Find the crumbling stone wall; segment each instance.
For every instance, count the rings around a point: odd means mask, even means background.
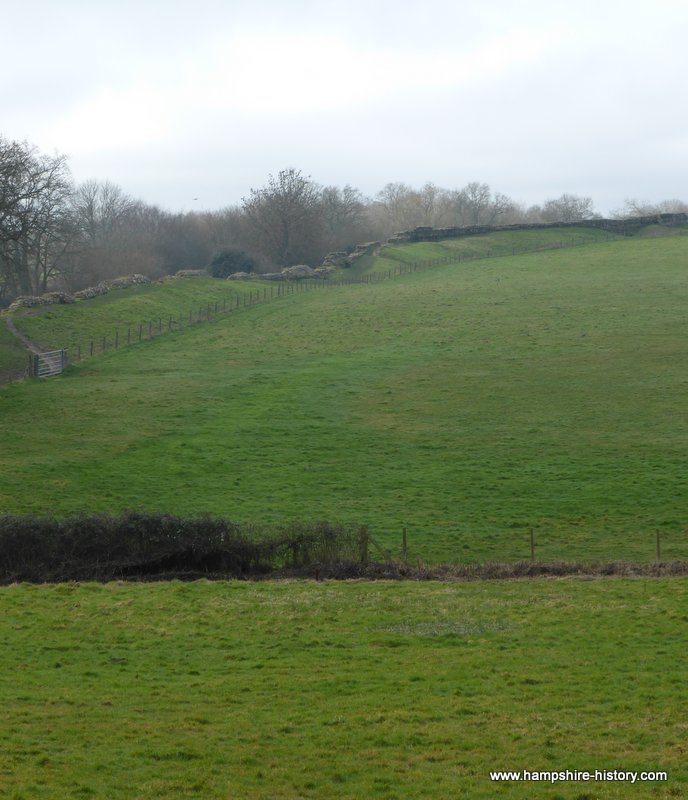
[[[142,274],[134,274],[129,276],[122,277],[111,280],[102,281],[95,286],[84,289],[72,294],[64,292],[49,292],[40,296],[20,296],[9,306],[8,311],[12,311],[20,308],[56,304],[71,304],[78,300],[88,299],[105,294],[114,289],[120,289],[135,285],[151,284],[151,280]]]
[[[421,227],[397,233],[387,241],[391,244],[397,244],[427,241],[436,241],[443,239],[485,234],[501,231],[513,231],[558,228],[596,228],[622,235],[632,235],[645,225],[658,224],[671,227],[688,224],[688,214],[682,212],[660,214],[622,219],[593,219],[573,222],[525,223],[497,226],[474,226],[439,228]]]

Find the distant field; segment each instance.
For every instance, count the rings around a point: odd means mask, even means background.
[[[615,240],[619,237],[597,229],[578,229],[554,228],[527,231],[497,232],[491,234],[463,237],[435,242],[424,242],[400,245],[384,245],[377,256],[367,256],[357,261],[351,270],[341,270],[342,275],[364,275],[372,272],[393,269],[399,265],[438,259],[463,259],[509,256],[532,251],[572,247]]]
[[[72,360],[98,355],[104,350],[113,349],[116,338],[119,346],[148,336],[148,332],[168,332],[171,319],[175,328],[216,316],[216,303],[220,312],[252,293],[277,291],[277,284],[265,282],[229,282],[209,278],[196,277],[182,280],[169,279],[160,284],[132,287],[71,305],[40,306],[16,312],[12,316],[18,329],[45,350],[66,348]],[[384,248],[382,257],[361,259],[352,270],[339,270],[332,280],[354,278],[416,262],[423,264],[433,258],[479,258],[552,247],[577,245],[610,239],[608,234],[593,229],[572,231],[555,229],[512,233],[505,232],[435,243],[426,243]],[[10,349],[5,352],[0,337],[0,370],[5,358],[8,369],[20,361],[23,368],[26,358],[20,345],[10,337],[7,342]]]
[[[230,307],[240,297],[256,290],[255,286],[242,282],[231,282],[199,277],[166,281],[161,284],[135,286],[122,290],[116,290],[102,296],[68,305],[40,306],[15,312],[13,318],[18,329],[44,349],[67,349],[71,358],[75,361],[79,348],[83,357],[89,354],[89,344],[93,340],[96,355],[102,350],[102,340],[106,339],[106,349],[114,346],[117,331],[120,346],[126,343],[129,328],[133,342],[137,339],[139,326],[143,324],[143,338],[148,337],[148,324],[152,324],[154,333],[158,333],[158,325],[164,331],[168,331],[170,318],[174,319],[177,329],[180,321],[185,325],[215,315],[215,302],[221,312],[225,303]]]
[[[0,787],[7,800],[64,800],[68,798],[250,800],[277,799],[536,798],[679,798],[688,796],[684,691],[688,678],[685,643],[688,584],[684,579],[546,580],[463,584],[415,583],[198,583],[16,586],[0,589],[0,699]],[[667,782],[491,782],[490,770],[668,772]]]
[[[685,327],[687,237],[627,240],[439,267],[383,282],[288,296],[222,319],[90,360],[47,382],[30,381],[1,388],[0,501],[5,513],[71,513],[141,508],[185,514],[207,511],[242,521],[268,523],[291,519],[326,519],[370,524],[373,535],[398,554],[403,526],[408,529],[410,557],[430,561],[514,560],[530,556],[529,529],[534,528],[539,559],[654,559],[656,529],[661,531],[663,558],[688,558],[685,456],[688,434],[685,405],[688,352]]]

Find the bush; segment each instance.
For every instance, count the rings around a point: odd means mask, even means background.
[[[257,262],[252,256],[242,250],[230,249],[225,249],[216,254],[211,260],[208,266],[208,271],[213,277],[224,279],[230,275],[239,272],[254,272],[257,268]]]
[[[350,559],[357,551],[358,529],[326,523],[295,523],[268,532],[227,520],[205,516],[182,518],[171,515],[128,511],[117,516],[97,515],[72,517],[61,520],[28,516],[0,517],[0,585],[21,581],[44,582],[127,579],[150,580],[172,576],[185,577],[215,576],[232,577],[264,575],[286,567],[300,567]]]

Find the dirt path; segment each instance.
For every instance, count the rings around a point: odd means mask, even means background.
[[[19,339],[27,350],[35,354],[39,354],[44,351],[40,348],[26,336],[17,330],[12,317],[8,316],[6,318],[6,325],[9,330],[15,337]]]
[[[8,316],[5,319],[7,327],[10,332],[15,338],[19,340],[28,353],[35,354],[41,354],[42,349],[22,333],[18,331],[12,318]],[[20,380],[28,375],[29,371],[28,367],[8,370],[0,370],[0,384],[8,383],[13,381]]]

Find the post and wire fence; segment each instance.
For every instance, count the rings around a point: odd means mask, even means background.
[[[69,354],[69,360],[77,362],[113,350],[150,340],[164,334],[182,330],[195,325],[213,321],[232,313],[267,302],[293,295],[316,291],[329,291],[341,287],[357,285],[372,285],[398,277],[437,267],[500,257],[583,246],[591,242],[572,238],[568,240],[563,239],[544,246],[517,248],[513,246],[490,249],[483,253],[456,253],[430,259],[401,262],[384,270],[373,271],[350,277],[307,278],[278,281],[242,292],[234,290],[219,299],[215,298],[173,314],[159,315],[153,318],[112,329],[83,343],[75,345]],[[608,233],[607,241],[613,237]]]
[[[556,533],[541,531],[539,536],[534,526],[517,532],[511,531],[505,533],[501,544],[491,558],[481,545],[479,553],[474,553],[472,557],[463,550],[460,558],[450,557],[446,563],[528,563],[532,565],[557,563],[585,565],[595,564],[600,565],[600,572],[612,574],[634,564],[663,565],[673,568],[676,573],[688,574],[688,528],[681,531],[669,530],[640,531],[628,535],[626,552],[624,547],[612,548],[617,551],[612,559],[606,550],[595,552],[595,545],[589,541],[585,544],[577,542],[563,532]],[[377,557],[419,567],[423,565],[428,541],[428,533],[409,534],[409,528],[405,526],[401,529],[401,537],[398,541],[394,533],[380,536],[385,546],[370,535],[366,526],[361,529],[362,554],[373,548],[377,551]],[[483,542],[482,537],[476,536],[476,542]]]

